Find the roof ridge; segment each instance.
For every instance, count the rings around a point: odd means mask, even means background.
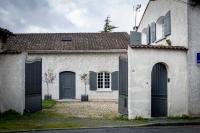
[[[120,34],[124,33],[129,34],[126,32],[54,32],[56,33],[50,32],[45,32],[41,33],[15,33],[13,34],[19,35],[32,34],[115,34],[122,33]]]

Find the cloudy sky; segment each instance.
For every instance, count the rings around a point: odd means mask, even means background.
[[[115,31],[124,31],[129,32],[132,28],[134,24],[133,9],[133,3],[138,4],[142,4],[142,8],[140,10],[138,19],[138,23],[149,0],[0,0],[0,27],[6,28],[10,30],[15,33],[42,32],[98,32],[103,29],[104,21],[107,16],[111,16],[111,24],[118,27]]]

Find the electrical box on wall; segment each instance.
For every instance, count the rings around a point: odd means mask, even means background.
[[[198,54],[197,52],[196,61],[197,59],[197,64],[200,65],[200,51]]]

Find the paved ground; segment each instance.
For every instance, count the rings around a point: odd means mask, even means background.
[[[65,114],[77,117],[84,118],[111,118],[117,116],[118,112],[118,106],[117,102],[83,102],[71,102],[67,101],[69,102],[58,102],[51,110],[55,111],[57,113]]]
[[[200,133],[200,126],[182,126],[178,127],[153,127],[135,128],[109,128],[91,129],[81,129],[63,130],[58,130],[40,131],[33,131],[31,132],[38,133]]]

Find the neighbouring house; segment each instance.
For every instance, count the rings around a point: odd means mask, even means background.
[[[18,112],[23,113],[25,106],[25,77],[25,62],[26,54],[22,52],[15,50],[9,50],[8,47],[7,39],[11,37],[14,37],[14,34],[6,29],[0,28],[0,112],[2,112],[6,111],[10,109],[15,110]]]
[[[182,0],[181,1],[175,0],[150,0],[139,25],[137,32],[131,32],[130,37],[131,43],[128,48],[128,80],[127,95],[129,96],[124,95],[128,100],[128,105],[127,110],[121,110],[128,113],[129,119],[133,119],[137,116],[148,118],[153,117],[180,116],[184,114],[195,116],[200,116],[200,103],[199,105],[200,97],[200,68],[196,61],[197,54],[200,50],[199,38],[200,34],[199,30],[200,24],[200,9],[198,4],[192,1]]]
[[[81,95],[85,94],[85,84],[81,79],[81,75],[86,74],[88,75],[88,80],[86,86],[86,94],[89,95],[89,100],[118,100],[118,82],[119,60],[119,56],[127,53],[127,49],[129,42],[129,36],[127,33],[119,32],[115,32],[111,33],[38,33],[16,34],[8,39],[8,50],[14,50],[21,51],[27,53],[27,61],[36,60],[41,60],[42,68],[42,95],[43,99],[46,94],[51,94],[53,99],[80,99]],[[55,76],[55,78],[52,83],[48,83],[49,91],[45,82],[45,74],[49,71],[51,71],[51,74]]]

